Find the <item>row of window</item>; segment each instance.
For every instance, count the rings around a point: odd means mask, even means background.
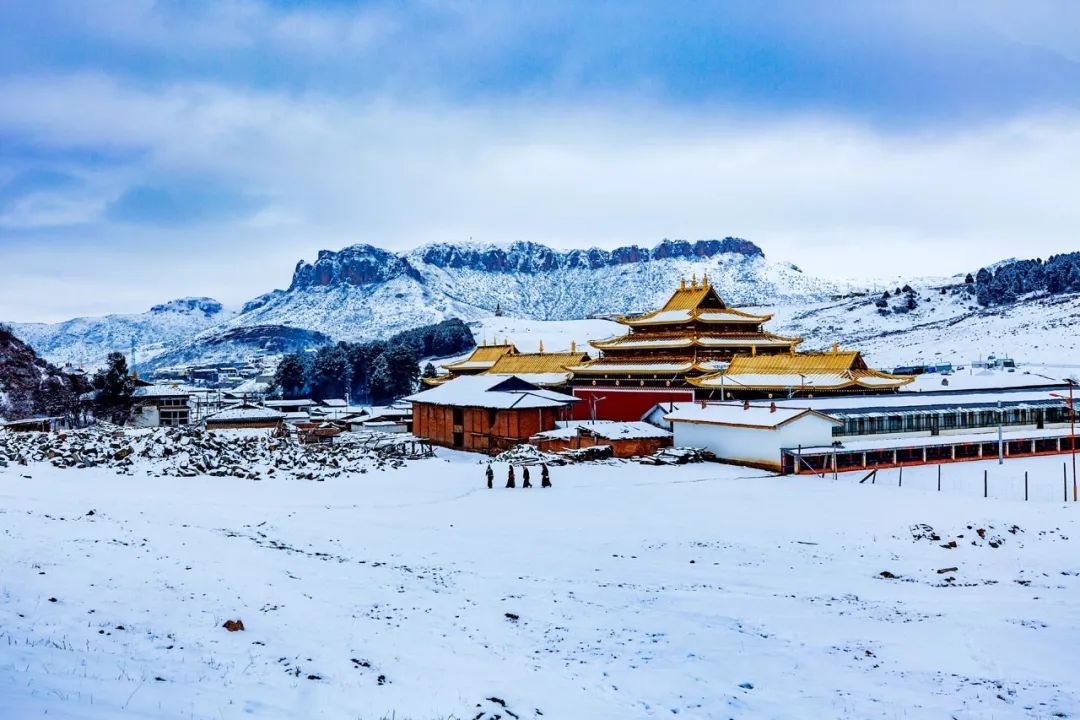
[[[888,433],[913,432],[929,432],[934,435],[943,430],[982,429],[996,427],[999,423],[999,412],[995,409],[983,410],[962,410],[930,414],[888,415],[877,417],[844,418],[844,425],[833,428],[833,435],[838,437]],[[1068,410],[1063,406],[1036,409],[1026,408],[1008,408],[1000,411],[1000,423],[1004,426],[1024,426],[1033,425],[1040,429],[1046,424],[1061,424],[1069,421]]]

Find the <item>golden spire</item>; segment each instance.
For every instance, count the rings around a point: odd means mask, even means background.
[[[702,287],[704,288],[708,288],[709,287],[709,283],[707,275],[707,273],[703,273],[702,283]]]
[[[839,351],[839,344],[838,342],[834,342],[832,346],[832,352],[834,353],[838,353]]]
[[[681,277],[680,280],[680,290],[685,290],[686,288],[686,281],[685,277]]]
[[[571,340],[570,349],[571,353],[575,353],[577,351],[576,346],[576,341]]]
[[[696,288],[697,286],[697,282],[696,273],[692,275],[691,284],[691,288]]]

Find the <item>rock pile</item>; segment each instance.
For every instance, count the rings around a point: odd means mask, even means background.
[[[191,477],[199,475],[228,476],[249,479],[280,476],[297,479],[322,480],[350,473],[401,466],[405,461],[361,446],[348,444],[302,444],[292,437],[274,437],[267,433],[236,432],[216,433],[194,427],[135,430],[107,426],[59,433],[26,433],[0,432],[0,463],[48,462],[59,468],[109,467],[128,475],[144,472],[149,475]]]

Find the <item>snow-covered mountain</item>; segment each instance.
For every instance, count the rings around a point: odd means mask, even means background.
[[[156,366],[186,362],[199,355],[219,359],[254,348],[250,342],[242,346],[228,339],[244,328],[300,328],[339,340],[358,341],[388,336],[399,331],[456,317],[470,322],[490,317],[499,309],[508,316],[532,320],[567,320],[608,313],[621,313],[650,309],[665,300],[681,277],[709,275],[710,280],[729,301],[736,304],[820,300],[846,290],[848,286],[808,276],[789,264],[768,261],[759,247],[744,239],[696,241],[666,240],[651,249],[631,245],[610,251],[598,249],[560,251],[534,243],[514,243],[507,246],[435,243],[402,255],[361,243],[336,252],[323,250],[313,263],[298,262],[289,288],[268,293],[247,303],[236,316],[207,329],[150,363]],[[276,343],[264,332],[267,350]]]
[[[298,263],[290,288],[273,292],[251,301],[225,327],[275,324],[302,327],[347,340],[368,339],[454,316],[470,319],[490,316],[498,307],[509,316],[540,320],[561,320],[648,309],[663,301],[681,277],[706,274],[728,301],[739,304],[823,299],[843,291],[845,286],[806,275],[789,264],[770,262],[756,245],[746,240],[730,238],[692,242],[666,240],[651,249],[634,246],[608,251],[597,249],[560,251],[535,243],[515,243],[508,246],[469,244],[438,244],[425,246],[406,254],[396,254],[368,245],[355,245],[338,252],[322,251],[315,263]]]
[[[143,314],[78,319],[54,325],[12,324],[15,332],[51,361],[97,365],[110,350],[127,350],[133,335],[138,339],[138,362],[145,369],[166,365],[248,358],[253,353],[276,354],[316,346],[332,340],[366,340],[454,317],[473,323],[489,323],[498,308],[505,317],[536,323],[533,335],[540,341],[543,324],[647,310],[663,302],[681,278],[706,275],[729,304],[765,308],[777,315],[769,330],[806,337],[805,349],[826,347],[835,342],[865,350],[873,361],[884,366],[946,358],[961,362],[991,351],[1061,363],[1076,362],[1080,341],[1066,329],[1080,320],[1080,296],[1068,293],[1050,297],[1018,287],[1014,303],[984,307],[964,276],[834,281],[807,275],[791,264],[769,260],[757,245],[738,238],[696,241],[666,240],[651,248],[632,246],[615,249],[559,250],[533,243],[502,245],[443,243],[424,246],[407,253],[396,253],[365,244],[320,253],[313,262],[298,262],[290,286],[259,296],[234,312],[207,298],[189,298],[160,305]],[[888,288],[891,297],[882,308],[882,292]]]
[[[236,314],[214,299],[202,297],[187,297],[156,305],[146,312],[135,314],[117,314],[99,317],[82,317],[58,323],[10,323],[11,330],[44,357],[57,364],[69,363],[89,368],[101,365],[110,351],[129,353],[133,338],[136,343],[138,363],[148,361],[207,328],[218,324]]]

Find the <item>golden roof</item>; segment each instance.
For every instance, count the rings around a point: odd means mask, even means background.
[[[695,278],[688,286],[684,280],[660,309],[635,317],[625,317],[618,319],[621,323],[632,326],[670,323],[679,324],[696,321],[717,323],[726,322],[747,322],[762,323],[771,319],[772,315],[756,315],[729,307],[708,282],[706,277],[699,285]]]
[[[781,336],[766,332],[746,333],[714,333],[662,332],[660,333],[633,333],[604,340],[589,341],[592,346],[601,350],[636,349],[659,349],[688,347],[721,348],[793,346],[803,342],[802,338]]]
[[[477,346],[469,357],[458,362],[441,365],[449,371],[465,369],[483,369],[482,363],[489,366],[505,355],[518,352],[513,344],[505,343],[503,344],[485,345]]]
[[[868,368],[859,351],[833,351],[823,352],[807,352],[785,355],[735,356],[726,371],[729,376],[742,373],[769,373],[836,372],[848,370],[864,370]]]
[[[524,353],[504,354],[485,372],[489,374],[555,373],[567,373],[567,366],[577,365],[589,359],[588,353],[580,352],[541,352],[539,353]]]
[[[915,380],[912,376],[893,375],[869,368],[858,351],[841,351],[835,348],[831,351],[775,355],[735,356],[727,369],[689,380],[695,387],[764,390],[798,389],[811,392],[815,390],[837,390],[849,388],[876,389],[896,389]]]

